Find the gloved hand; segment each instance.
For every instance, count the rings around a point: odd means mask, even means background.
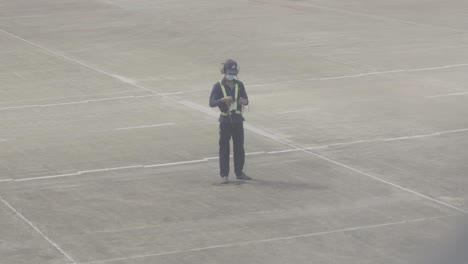
[[[232,97],[231,96],[228,96],[221,98],[220,101],[223,102],[230,104],[232,100]]]
[[[239,104],[243,105],[247,105],[248,104],[248,100],[241,97],[240,97],[238,101],[239,103]]]

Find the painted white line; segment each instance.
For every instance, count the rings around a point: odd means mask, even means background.
[[[356,141],[340,143],[335,143],[328,145],[323,146],[319,146],[319,148],[331,147],[336,146],[350,145],[366,143],[377,141],[378,140],[358,140]],[[313,148],[309,148],[307,149],[311,149]]]
[[[9,194],[14,193],[20,193],[31,192],[32,190],[36,191],[53,190],[58,190],[62,189],[78,187],[79,186],[83,186],[83,184],[75,184],[73,185],[48,185],[44,187],[39,187],[23,188],[16,190],[11,190],[5,191]]]
[[[252,132],[296,149],[301,149],[303,152],[308,153],[322,159],[337,165],[359,173],[363,175],[414,194],[432,201],[466,213],[464,210],[414,191],[358,170],[346,165],[325,157],[304,149],[302,149],[294,145],[284,141],[272,134],[257,128],[245,122],[244,128]],[[153,90],[140,85],[134,80],[107,72],[70,57],[37,44],[10,33],[4,30],[0,29],[0,31],[15,38],[19,39],[34,46],[71,61],[89,68],[106,75],[117,79],[134,86],[158,95],[162,95],[161,94]],[[448,65],[436,67],[401,70],[374,72],[355,75],[356,77],[379,74],[385,74],[399,71],[403,72],[416,71],[421,71],[443,69],[458,67],[466,67],[468,64],[455,64],[453,65]],[[211,109],[189,101],[179,101],[169,96],[163,96],[166,98],[195,110],[202,112],[211,116],[218,116],[218,114]],[[278,85],[278,82],[273,83]],[[353,76],[346,76],[352,78]],[[206,162],[206,159],[202,160]]]
[[[393,138],[384,139],[381,141],[391,141],[406,140],[420,138],[431,137],[438,136],[441,134],[439,133],[435,133],[431,134],[419,135],[412,136],[408,136]]]
[[[276,127],[277,130],[283,130],[294,129],[298,129],[298,126],[279,126],[281,127]]]
[[[161,95],[158,94],[153,94],[149,95],[145,95],[139,96],[135,96],[135,98],[144,98],[153,97],[157,97]]]
[[[175,124],[173,123],[165,123],[161,124],[147,125],[141,126],[129,127],[117,128],[113,130],[131,130],[136,129],[151,128],[156,127],[171,126]]]
[[[254,244],[268,243],[273,242],[289,240],[296,240],[301,238],[305,238],[343,233],[387,227],[389,227],[407,224],[429,221],[448,218],[451,217],[457,217],[461,215],[445,215],[447,216],[442,216],[422,218],[390,222],[379,224],[360,226],[326,231],[302,234],[290,236],[276,237],[258,240],[254,240],[230,243],[190,249],[169,251],[151,254],[137,255],[127,257],[110,259],[93,261],[82,263],[83,264],[91,264],[106,263],[120,261],[126,261],[145,258],[161,256],[187,253],[204,251],[216,249],[225,248],[244,246]]]
[[[250,152],[244,154],[247,156],[252,156],[256,155],[265,154],[265,151],[260,151],[256,152]]]
[[[178,162],[166,163],[160,164],[148,165],[142,166],[145,168],[151,168],[160,167],[171,166],[184,164],[188,164],[204,162],[209,161],[206,159],[201,159],[197,160],[184,161]]]
[[[98,72],[126,83],[141,89],[152,93],[156,96],[162,96],[175,102],[186,106],[190,108],[207,114],[213,116],[217,116],[218,114],[210,109],[196,104],[189,101],[178,101],[167,94],[163,94],[138,84],[138,81],[119,75],[110,73],[71,57],[20,37],[2,29],[0,31],[8,35],[23,41],[31,45],[49,52],[55,55],[83,66],[94,70]],[[353,75],[342,76],[323,78],[312,78],[300,80],[281,81],[273,83],[256,84],[250,85],[251,87],[272,85],[276,84],[294,82],[319,80],[317,81],[349,78],[353,78],[365,76],[395,73],[400,72],[428,71],[432,70],[445,69],[459,67],[466,67],[468,64],[454,64],[450,65],[412,69],[406,69],[372,72]],[[258,129],[251,127],[250,131],[256,130],[256,133],[272,138],[276,138],[275,136],[267,135],[266,132],[258,130]],[[0,108],[0,110],[35,107],[39,106],[34,105],[30,106],[4,108]],[[79,103],[85,103],[92,101],[92,100],[87,100]],[[53,104],[41,106],[38,107],[54,106]],[[134,98],[149,97],[147,96],[139,96]],[[63,105],[67,103],[55,104],[58,105]],[[68,104],[78,103],[79,102],[73,102]],[[98,101],[99,99],[93,101]]]
[[[2,29],[0,31],[10,36],[18,39],[38,48],[42,49],[48,52],[60,57],[96,71],[103,74],[116,79],[133,86],[152,93],[156,96],[162,96],[191,108],[207,113],[213,114],[194,106],[191,102],[185,101],[179,101],[167,95],[185,93],[183,92],[179,92],[162,94],[139,84],[137,80],[130,79],[130,78],[110,73],[71,57],[54,50],[45,47],[20,37]],[[370,72],[353,75],[319,78],[310,78],[294,80],[281,81],[277,81],[273,83],[253,84],[248,86],[252,87],[265,86],[286,83],[306,81],[318,81],[351,78],[361,77],[365,76],[386,74],[402,72],[429,71],[434,70],[468,66],[468,64],[455,64],[451,65],[439,66],[422,68],[393,70]],[[32,105],[30,106],[10,107],[4,108],[0,108],[0,110],[36,107],[39,105]],[[149,97],[147,96],[139,96],[134,98]],[[194,93],[199,90],[193,90]],[[64,104],[56,104],[60,106]]]
[[[206,91],[206,89],[198,89],[194,90],[180,91],[176,92],[164,93],[159,94],[162,96],[174,95],[190,93],[194,93],[202,91]]]
[[[15,180],[13,179],[1,179],[0,182],[9,182]]]
[[[147,97],[149,96],[124,96],[120,97],[114,97],[95,99],[91,99],[80,101],[67,102],[50,104],[42,104],[30,105],[16,106],[6,107],[0,108],[0,112],[2,110],[21,109],[32,108],[49,107],[60,106],[68,105],[85,104],[95,102],[118,100],[119,100],[131,98],[136,98]]]
[[[86,170],[71,173],[34,177],[15,179],[6,179],[0,180],[0,182],[12,182],[10,181],[19,182],[50,179],[67,177],[78,176],[91,173],[112,171],[133,169],[146,168],[152,168],[172,166],[197,163],[206,162],[210,160],[218,159],[218,157],[208,157],[203,159],[183,161],[166,163],[145,165],[136,165],[116,167],[104,168],[100,169]],[[246,156],[250,156],[264,154],[266,153],[263,150],[258,152],[251,152],[246,153]]]
[[[135,165],[118,167],[114,167],[98,169],[80,171],[72,173],[61,174],[53,175],[48,175],[44,176],[34,177],[15,179],[10,179],[0,180],[0,182],[20,182],[31,181],[42,180],[67,177],[80,176],[85,174],[101,172],[113,171],[133,169],[152,168],[171,166],[196,163],[205,162],[214,159],[219,159],[216,157],[209,157],[211,158],[206,158],[195,160],[182,161],[178,162],[163,163],[159,164],[141,165]]]
[[[468,213],[468,211],[457,207],[437,199],[428,196],[408,188],[402,186],[383,179],[360,170],[356,169],[345,164],[326,157],[322,155],[314,153],[310,151],[305,150],[305,152],[334,164],[355,172],[356,172],[364,176],[366,176],[375,180],[405,191],[434,202],[464,213]]]
[[[254,133],[262,136],[268,138],[273,139],[276,141],[281,140],[280,137],[277,136],[273,134],[256,127],[251,125],[250,123],[246,122],[244,122],[244,127],[245,129]]]
[[[380,182],[394,187],[431,201],[448,207],[463,213],[468,213],[468,211],[465,210],[444,202],[428,196],[418,192],[402,186],[383,179],[360,170],[354,168],[350,166],[319,154],[310,151],[299,147],[285,141],[273,135],[270,136],[269,134],[260,130],[256,128],[252,130],[253,127],[250,125],[248,126],[244,125],[244,128],[248,129],[254,132],[259,131],[262,136],[269,138],[280,143],[309,154],[329,162],[338,166],[342,167],[360,174]]]
[[[135,231],[144,229],[153,228],[161,226],[161,224],[155,224],[153,225],[131,226],[125,227],[127,228],[115,229],[93,230],[94,231],[84,231],[83,233],[68,235],[66,236],[70,238],[82,236],[84,232],[84,234],[96,234],[115,233],[131,231]]]
[[[14,213],[24,221],[38,233],[55,248],[65,256],[71,263],[76,264],[78,263],[68,254],[56,243],[48,237],[38,228],[30,221],[5,200],[4,199],[0,197],[0,201],[13,211]]]
[[[35,177],[23,178],[19,179],[15,179],[12,181],[17,182],[29,181],[36,180],[48,179],[55,178],[68,177],[81,175],[81,174],[77,172],[75,173],[59,174],[55,175],[51,175]]]
[[[71,185],[66,185],[52,186],[40,188],[34,189],[37,190],[44,190],[59,189],[72,188],[80,186],[84,186],[81,184],[75,184]],[[23,191],[23,190],[19,190],[19,191]],[[29,191],[27,190],[25,190],[25,191]]]
[[[20,106],[13,106],[0,108],[0,111],[5,110],[20,109],[33,108],[48,107],[61,106],[68,105],[85,104],[95,102],[110,101],[114,100],[131,99],[154,97],[161,96],[156,94],[152,94],[150,95],[130,96],[114,97],[104,98],[94,99],[90,99],[81,101],[65,102],[64,103],[46,104],[24,105]]]
[[[372,18],[373,19],[385,21],[389,21],[407,24],[419,26],[429,28],[442,30],[446,30],[463,33],[467,33],[468,31],[464,29],[436,25],[430,24],[421,23],[409,20],[406,20],[390,17],[374,14],[364,13],[353,11],[346,9],[333,8],[333,7],[315,4],[308,2],[307,5],[301,7],[313,7],[338,13],[362,17]]]
[[[143,166],[141,165],[129,165],[131,166],[126,166],[110,168],[98,169],[90,170],[80,171],[77,173],[82,174],[88,173],[103,172],[109,171],[122,170],[133,169],[137,168],[141,168]]]
[[[373,139],[369,140],[361,140],[349,142],[335,143],[330,144],[326,145],[319,145],[311,147],[304,148],[302,149],[309,150],[322,149],[327,148],[339,146],[344,146],[358,144],[366,143],[375,142],[381,141],[381,139]]]
[[[138,82],[137,81],[127,77],[116,74],[112,74],[108,73],[108,75],[125,83],[126,83],[136,86]],[[105,73],[105,72],[97,68],[94,68],[94,70],[99,70]]]
[[[430,71],[444,69],[463,67],[467,67],[468,64],[453,64],[455,65],[450,65],[431,67],[424,68],[408,69],[393,70],[383,71],[379,71],[363,73],[352,75],[337,76],[333,77],[317,78],[309,78],[290,80],[282,81],[278,81],[270,83],[251,84],[249,87],[257,87],[275,85],[279,84],[299,82],[308,81],[322,81],[342,79],[362,77],[376,75],[382,75],[394,73],[409,72],[426,71]]]
[[[134,98],[134,96],[124,96],[120,97],[114,97],[108,98],[92,99],[74,102],[68,102],[51,104],[47,104],[39,105],[41,107],[60,106],[63,105],[80,104],[94,102],[108,101],[125,99],[132,98]]]
[[[63,97],[55,97],[43,98],[28,100],[23,100],[9,101],[1,102],[1,104],[24,103],[27,102],[52,101],[50,100],[64,100],[68,99],[81,98],[95,96],[107,96],[119,94],[132,93],[140,93],[143,91],[139,90],[131,89],[132,90],[127,90],[115,92],[107,93],[103,93],[88,95],[73,96]]]
[[[108,76],[121,81],[143,89],[150,92],[154,93],[154,91],[141,86],[137,84],[134,80],[114,74],[107,72],[96,67],[90,65],[77,59],[71,57],[54,50],[48,48],[30,41],[19,36],[13,34],[9,32],[2,29],[0,29],[0,32],[4,32],[3,33],[27,43],[38,48],[46,51],[57,56],[73,62]]]
[[[468,128],[464,129],[462,129],[452,130],[437,132],[442,135],[443,134],[458,133],[464,132],[468,132]]]
[[[83,233],[88,234],[92,234],[111,233],[116,233],[120,232],[133,231],[145,229],[158,227],[162,225],[160,224],[153,224],[155,225],[150,225],[134,226],[130,226],[125,228],[117,229],[109,229],[93,231],[86,231]],[[68,235],[67,237],[71,237],[82,236],[82,234],[76,234],[72,235]]]
[[[407,140],[428,137],[438,136],[446,134],[468,132],[468,128],[463,129],[451,130],[437,132],[429,134],[410,136],[382,139],[362,140],[350,142],[338,143],[333,143],[333,144],[317,146],[305,148],[300,148],[276,138],[272,135],[265,132],[262,134],[278,142],[294,148],[275,151],[269,151],[247,152],[245,156],[251,156],[265,154],[277,154],[302,151],[306,152],[309,150],[320,149],[332,147],[374,142],[388,142],[402,140]],[[84,174],[91,173],[111,171],[132,169],[145,168],[153,168],[198,163],[220,159],[217,157],[207,157],[200,159],[158,164],[142,165],[136,165],[117,167],[89,170],[80,171],[72,173],[34,177],[17,179],[6,179],[0,180],[0,182],[12,182],[10,181],[19,182],[28,181],[49,179],[66,177],[79,176]],[[251,126],[247,126],[250,130]],[[260,130],[253,130],[256,132]]]
[[[163,93],[160,95],[164,96],[173,95],[182,94],[185,92],[173,92],[171,93]]]
[[[187,164],[197,163],[206,162],[210,160],[220,159],[217,157],[209,157],[207,158],[206,158],[195,160],[182,161],[178,162],[164,163],[160,164],[148,165],[142,166],[145,168],[150,168],[161,167],[178,165]],[[257,152],[245,153],[246,156],[258,155],[266,153],[264,151],[261,151]],[[229,156],[232,157],[232,155]]]
[[[19,182],[30,181],[57,178],[67,177],[78,176],[89,173],[103,172],[110,171],[123,170],[130,169],[141,168],[144,166],[142,165],[130,165],[132,166],[115,167],[99,169],[90,170],[80,171],[73,173],[59,174],[55,175],[51,175],[35,177],[23,178],[19,179],[15,179],[12,181]]]
[[[287,160],[281,162],[283,163],[290,163],[298,161],[303,161],[306,159],[290,159],[292,160]]]
[[[285,111],[279,112],[276,114],[287,114],[292,113],[305,112],[310,111],[317,110],[317,108],[310,108],[306,109],[301,109],[295,110]]]
[[[3,110],[18,109],[30,108],[35,107],[41,107],[38,105],[25,105],[23,106],[16,106],[6,107],[0,108],[0,110]]]
[[[438,66],[431,67],[425,68],[419,68],[406,70],[406,71],[411,72],[422,71],[433,70],[444,69],[458,67],[464,67],[468,65],[466,64],[452,64],[454,65]],[[467,32],[468,34],[468,31]]]
[[[176,101],[176,102],[192,109],[206,114],[210,116],[217,117],[215,118],[219,117],[219,112],[216,111],[211,108],[206,107],[189,101],[181,100],[183,101]],[[176,100],[170,97],[166,97],[174,100]]]
[[[277,151],[272,151],[266,152],[269,154],[274,154],[285,153],[294,152],[301,151],[301,149],[293,148],[295,149],[289,149]]]
[[[5,16],[0,18],[0,19],[5,20],[3,19],[7,20],[11,19],[28,18],[39,18],[46,17],[49,15],[43,14],[41,15],[26,15],[10,16]]]
[[[468,95],[468,92],[459,92],[457,93],[441,94],[439,95],[427,96],[424,98],[435,98],[446,97],[455,96],[464,95]]]
[[[440,136],[446,134],[459,133],[468,132],[468,128],[463,128],[465,129],[449,130],[443,131],[439,131],[429,134],[414,135],[410,136],[406,136],[391,138],[375,139],[365,140],[361,140],[349,142],[338,143],[334,143],[326,145],[321,145],[310,147],[304,148],[305,150],[309,150],[320,149],[338,146],[342,146],[358,144],[366,143],[379,142],[387,142],[403,140],[408,140],[421,138],[432,137]]]

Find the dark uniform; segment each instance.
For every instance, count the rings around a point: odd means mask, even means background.
[[[230,156],[230,139],[233,138],[234,165],[235,173],[238,178],[242,177],[245,160],[244,143],[244,136],[243,123],[244,119],[242,115],[242,106],[239,102],[239,98],[247,99],[248,103],[248,97],[244,85],[241,81],[234,79],[233,82],[234,83],[233,87],[229,87],[226,82],[226,78],[223,78],[223,80],[214,84],[209,101],[209,105],[212,107],[218,107],[221,112],[219,119],[219,131],[220,135],[219,142],[219,153],[220,175],[222,177],[228,177],[230,168],[229,164]],[[230,109],[226,103],[221,101],[222,97],[231,96],[234,101],[234,109]],[[222,91],[224,86],[225,93]]]

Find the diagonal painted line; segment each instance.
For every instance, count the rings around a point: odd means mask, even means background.
[[[414,72],[423,71],[429,71],[445,69],[454,68],[464,67],[468,67],[468,63],[466,64],[459,64],[439,66],[423,68],[407,69],[391,70],[383,71],[369,72],[351,75],[337,76],[331,77],[313,78],[309,78],[289,80],[279,81],[268,83],[264,83],[252,84],[248,87],[258,87],[290,83],[309,81],[321,81],[336,80],[343,79],[356,78],[377,75],[384,75],[394,73]]]
[[[141,165],[133,165],[129,166],[115,167],[109,168],[97,169],[80,171],[72,173],[60,174],[54,175],[50,175],[35,177],[16,179],[12,180],[15,182],[20,182],[29,181],[40,180],[58,178],[68,177],[77,176],[90,173],[103,172],[132,169],[138,168],[142,168],[145,166]]]
[[[129,130],[138,129],[151,128],[158,127],[171,126],[175,124],[173,123],[162,123],[164,124],[159,124],[147,125],[141,126],[127,127],[117,128],[113,130]]]
[[[431,201],[445,206],[453,209],[460,212],[464,213],[468,213],[468,211],[437,199],[431,197],[423,194],[419,192],[413,190],[402,186],[383,179],[379,177],[370,174],[354,168],[347,165],[331,159],[319,154],[306,150],[303,151],[305,152],[322,159],[334,164],[355,172],[373,179],[375,180],[386,184],[397,188],[402,190],[413,194]]]
[[[137,255],[128,257],[100,260],[80,263],[83,264],[92,264],[107,263],[119,261],[125,261],[161,256],[172,255],[195,252],[206,251],[216,249],[243,246],[254,244],[266,243],[280,241],[284,241],[318,236],[322,236],[340,233],[354,232],[357,231],[373,229],[384,227],[398,226],[399,225],[428,221],[461,216],[459,215],[448,215],[444,216],[440,216],[407,220],[370,225],[353,227],[319,232],[295,235],[292,236],[276,237],[258,240],[254,240],[225,244],[182,250],[169,251],[151,254]]]
[[[48,48],[41,45],[28,40],[2,29],[0,29],[0,32],[2,32],[12,37],[20,40],[33,46],[46,51],[57,56],[73,62],[93,70],[100,73],[121,81],[125,83],[131,84],[138,87],[134,81],[130,79],[117,75],[108,72],[86,63],[79,60],[66,55],[62,53]],[[146,88],[139,87],[147,91],[153,92],[155,92]]]
[[[0,182],[21,182],[41,180],[70,177],[79,176],[86,174],[102,172],[114,171],[134,169],[138,169],[153,168],[173,166],[197,163],[206,162],[210,160],[215,160],[219,157],[208,157],[204,158],[195,160],[189,160],[174,162],[154,164],[142,165],[135,165],[116,167],[103,168],[99,169],[85,170],[76,172],[61,174],[40,176],[36,177],[32,177],[15,179],[4,179],[0,180]],[[263,154],[267,153],[264,151],[260,151],[256,152],[248,152],[244,154],[247,156],[251,156]]]
[[[354,11],[347,9],[336,8],[330,6],[320,5],[309,1],[304,5],[280,5],[284,7],[291,9],[303,11],[309,8],[313,8],[325,10],[332,12],[355,16],[370,18],[375,20],[388,21],[406,24],[435,29],[453,31],[453,32],[466,33],[468,32],[468,30],[460,28],[456,28],[438,25],[424,23],[408,20],[402,19],[376,14],[361,12]],[[255,0],[257,2],[265,4],[271,4],[267,1]]]
[[[427,96],[424,98],[435,98],[446,97],[455,96],[464,95],[468,95],[468,92],[459,92],[457,93],[440,94],[438,95]]]
[[[105,93],[98,93],[90,95],[78,95],[72,96],[52,97],[41,98],[26,100],[5,101],[0,104],[24,103],[31,102],[51,101],[54,100],[63,100],[81,98],[85,98],[93,96],[102,96],[102,98],[106,98],[104,96],[116,95],[117,94],[137,93],[141,93],[143,91],[132,89],[129,90],[126,90],[113,92]]]
[[[0,182],[8,182],[13,181],[13,179],[1,179]]]
[[[52,50],[30,41],[15,35],[4,30],[0,29],[0,31],[8,35],[21,40],[31,45],[49,52],[55,55],[89,68],[108,76],[112,77],[121,81],[163,97],[182,105],[186,106],[194,110],[213,116],[218,116],[218,114],[208,108],[189,101],[179,101],[172,97],[166,95],[162,95],[158,92],[140,85],[135,81],[129,78],[120,75],[112,74],[100,69],[78,60],[65,55],[59,52]],[[431,197],[425,195],[415,191],[393,183],[351,167],[347,165],[323,156],[301,148],[293,144],[286,142],[274,135],[246,123],[243,127],[252,132],[275,141],[282,144],[304,152],[322,159],[341,167],[354,171],[362,175],[411,193],[421,197],[464,213],[468,213],[467,211]],[[468,66],[468,64],[456,64],[454,65],[447,65],[439,67],[435,67],[407,70],[396,70],[391,72],[402,71],[420,71]],[[384,74],[390,71],[386,71],[384,72],[378,72],[366,73],[365,75]],[[363,76],[363,74],[356,75],[354,77]]]
[[[94,102],[98,102],[109,101],[127,99],[134,99],[148,97],[153,97],[156,95],[150,94],[152,95],[133,96],[111,97],[95,99],[90,99],[78,101],[66,102],[61,103],[45,104],[24,105],[18,106],[2,107],[1,106],[0,111],[11,110],[19,109],[34,108],[38,108],[60,106],[71,105],[86,104]]]
[[[322,155],[312,152],[306,149],[303,149],[293,144],[287,142],[277,137],[266,132],[261,131],[261,130],[250,125],[244,125],[244,128],[248,129],[253,132],[256,133],[285,145],[289,146],[293,149],[289,150],[290,151],[297,150],[309,154],[326,161],[336,165],[347,169],[380,182],[389,185],[431,201],[448,207],[457,211],[465,213],[468,213],[468,211],[439,200],[431,197],[410,189],[378,177],[357,169],[345,164],[326,157]]]
[[[187,164],[197,163],[204,162],[208,161],[208,159],[201,159],[197,160],[184,161],[178,162],[166,163],[160,164],[148,165],[144,166],[144,168],[148,168],[163,167],[176,165]]]
[[[115,167],[96,169],[60,174],[14,179],[10,178],[6,179],[1,179],[0,183],[5,182],[19,182],[41,180],[58,178],[78,176],[90,173],[113,171],[122,170],[148,168],[152,168],[172,166],[204,162],[218,159],[218,157],[206,157],[201,159],[193,160],[178,161],[166,163],[142,165],[134,165]],[[440,131],[430,134],[419,135],[379,139],[361,140],[350,142],[336,143],[305,148],[294,147],[287,149],[275,151],[267,151],[247,152],[245,156],[250,156],[266,154],[277,154],[304,151],[308,151],[317,149],[321,149],[338,146],[345,146],[357,144],[376,142],[389,142],[403,140],[408,140],[429,137],[440,136],[446,134],[459,133],[468,132],[468,128],[463,129]],[[247,124],[245,125],[247,129],[251,130],[257,133],[262,133],[261,131]],[[273,135],[263,132],[264,137],[272,137],[276,140],[280,140]],[[284,145],[289,143],[280,142]]]
[[[287,111],[277,112],[277,114],[288,114],[293,113],[304,112],[316,110],[319,108],[305,108],[307,109],[303,109],[291,110]]]
[[[276,138],[277,137],[272,137],[271,139],[283,144],[287,145],[295,149],[309,154],[326,161],[336,165],[347,169],[380,182],[394,187],[399,189],[413,194],[420,197],[450,208],[463,213],[468,213],[468,211],[437,199],[436,199],[413,190],[391,182],[376,176],[370,174],[352,167],[343,163],[337,161],[316,153],[309,151],[310,150],[300,148],[294,145]]]
[[[23,215],[18,211],[4,199],[0,197],[0,201],[4,204],[18,216],[38,233],[55,248],[65,256],[71,263],[76,264],[78,263],[68,254],[56,243],[51,239],[48,237],[37,227]]]

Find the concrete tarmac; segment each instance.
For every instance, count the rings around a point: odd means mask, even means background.
[[[77,1],[49,0],[0,1],[0,170],[0,264],[51,264],[244,263],[391,264],[416,263],[429,252],[443,256],[444,245],[468,211],[467,183],[468,109],[468,20],[466,16],[468,4],[463,1],[419,1],[312,0],[296,1],[266,0],[218,1],[87,0]],[[237,60],[241,68],[239,78],[244,82],[252,104],[244,114],[248,173],[254,181],[237,181],[231,172],[231,184],[220,185],[218,162],[218,111],[207,106],[212,85],[221,78],[218,65],[230,57]]]

